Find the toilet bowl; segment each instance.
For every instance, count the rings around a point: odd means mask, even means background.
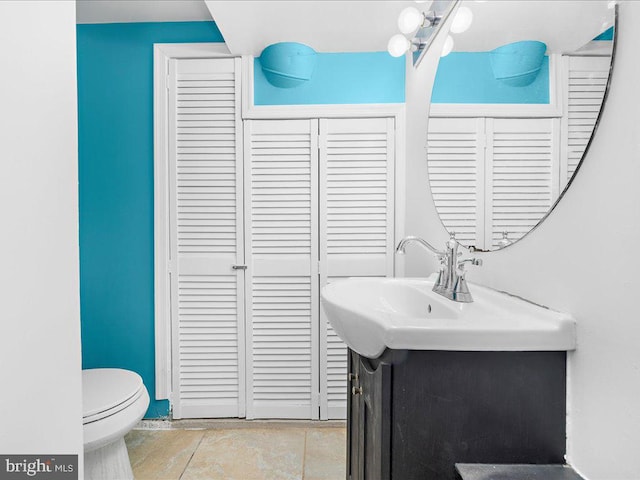
[[[125,443],[124,437],[144,415],[149,405],[149,396],[141,378],[137,373],[127,370],[106,368],[82,370],[83,386],[83,422],[84,444],[84,479],[89,480],[133,480],[133,475]]]

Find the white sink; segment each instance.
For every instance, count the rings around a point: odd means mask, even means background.
[[[351,278],[333,282],[322,289],[322,305],[334,330],[351,349],[366,357],[377,358],[387,349],[470,351],[566,351],[575,349],[575,321],[570,315],[553,311],[512,296],[470,283],[470,290],[474,299],[474,303],[456,303],[432,292],[433,280],[402,278]]]

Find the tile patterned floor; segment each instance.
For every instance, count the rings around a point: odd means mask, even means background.
[[[278,422],[190,422],[179,421],[170,423],[170,428],[133,429],[125,438],[136,480],[343,480],[345,476],[346,452],[346,431],[342,423],[337,422],[318,424],[307,422],[298,423]]]

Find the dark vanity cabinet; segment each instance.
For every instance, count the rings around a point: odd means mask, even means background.
[[[387,350],[381,357],[371,360],[349,350],[348,450],[347,480],[456,480],[455,463],[534,464],[564,464],[566,412],[566,352],[475,352]]]
[[[391,438],[391,416],[390,409],[392,394],[391,388],[392,366],[387,363],[372,362],[350,350],[349,355],[349,373],[348,424],[348,458],[347,479],[363,479],[367,478],[376,479],[390,478]]]

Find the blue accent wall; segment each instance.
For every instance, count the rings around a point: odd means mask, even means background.
[[[523,87],[513,87],[505,84],[495,79],[491,68],[489,52],[453,52],[440,59],[432,93],[432,103],[497,104],[549,104],[549,58],[545,57],[542,67],[537,77],[530,85]]]
[[[393,103],[405,103],[405,57],[393,58],[386,52],[367,52],[365,53],[318,53],[316,66],[311,80],[295,88],[279,88],[272,85],[266,79],[262,70],[259,57],[254,60],[254,105],[338,104]]]
[[[81,314],[83,368],[119,367],[137,371],[142,377],[152,399],[146,417],[166,417],[169,409],[168,401],[155,401],[154,322],[153,188],[153,43],[220,42],[224,40],[214,22],[181,22],[172,23],[85,24],[77,26],[79,169],[80,262]]]
[[[153,199],[153,43],[223,42],[222,37],[214,22],[178,22],[167,23],[82,24],[77,26],[80,253],[80,283],[83,368],[117,367],[137,371],[142,377],[152,399],[146,418],[165,417],[169,411],[168,401],[155,401]],[[355,54],[320,54],[314,81],[298,89],[277,89],[268,84],[257,63],[256,97],[269,104],[322,103],[371,103],[404,102],[404,59],[394,59],[385,53],[359,53]]]

